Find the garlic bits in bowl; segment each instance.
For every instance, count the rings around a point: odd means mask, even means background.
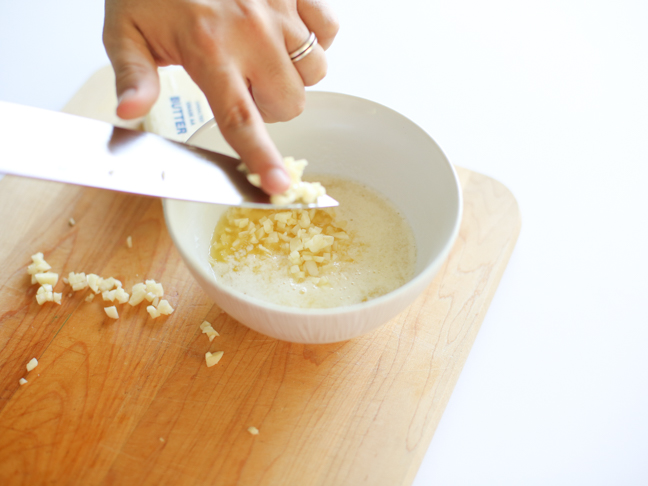
[[[173,200],[164,200],[165,221],[172,237],[190,271],[208,295],[228,314],[253,330],[281,340],[304,343],[326,343],[347,340],[378,328],[406,308],[430,283],[450,251],[458,233],[462,214],[462,195],[457,175],[440,148],[421,128],[393,110],[364,99],[341,94],[308,91],[304,113],[289,122],[266,125],[280,152],[297,160],[308,160],[303,179],[320,182],[341,205],[335,208],[296,210],[264,210],[213,205]],[[187,143],[204,148],[234,155],[213,120],[196,132]]]

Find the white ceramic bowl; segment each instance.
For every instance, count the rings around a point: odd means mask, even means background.
[[[408,283],[385,295],[363,303],[326,309],[305,309],[282,306],[262,301],[221,285],[215,278],[208,260],[209,250],[213,232],[218,220],[227,207],[165,199],[164,208],[167,227],[186,264],[203,289],[221,308],[238,321],[259,332],[286,341],[306,343],[328,343],[350,339],[381,326],[406,308],[428,286],[447,256],[458,233],[462,211],[462,194],[456,173],[438,146],[422,129],[395,111],[370,101],[346,95],[322,92],[307,92],[305,112],[289,122],[268,125],[269,132],[282,154],[308,159],[307,173],[336,175],[360,181],[386,195],[406,217],[414,232],[417,249],[415,276]],[[212,120],[192,136],[188,143],[207,149],[235,155]]]

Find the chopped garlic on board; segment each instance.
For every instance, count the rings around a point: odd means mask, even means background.
[[[161,297],[164,295],[164,291],[163,287],[161,283],[158,283],[154,280],[146,280],[145,282],[146,286],[146,290],[148,293],[152,293],[154,296]]]
[[[71,286],[73,291],[77,291],[89,288],[94,292],[85,297],[85,301],[90,302],[94,299],[95,294],[101,294],[104,301],[116,301],[121,304],[128,303],[134,306],[145,300],[153,303],[146,309],[153,318],[173,313],[174,309],[166,299],[160,299],[164,294],[163,285],[152,279],[133,285],[131,295],[125,291],[120,280],[110,277],[105,279],[95,274],[90,274],[70,272],[67,278],[62,278],[63,282]],[[33,263],[28,266],[28,273],[32,278],[32,282],[41,284],[35,296],[39,306],[49,301],[61,305],[62,293],[53,292],[53,287],[58,281],[58,273],[48,272],[51,267],[43,258],[43,253],[39,252],[31,256]],[[116,320],[119,316],[116,306],[112,306],[104,308],[107,315]]]
[[[36,294],[36,299],[39,305],[41,305],[46,302],[54,302],[60,305],[61,303],[62,294],[53,292],[52,285],[48,284],[43,284],[38,290]]]
[[[39,273],[43,273],[51,269],[51,266],[44,260],[42,251],[31,256],[33,263],[28,266],[28,274],[33,275]],[[32,283],[36,283],[34,280]]]
[[[175,310],[166,299],[161,299],[164,294],[164,290],[162,284],[157,282],[153,279],[149,279],[144,282],[133,285],[128,303],[132,306],[135,306],[146,300],[152,304],[146,308],[151,318],[156,318],[162,315],[169,315]],[[115,295],[119,299],[119,292]]]
[[[27,363],[26,368],[29,373],[31,371],[38,366],[38,360],[35,358],[33,358]]]
[[[101,292],[113,290],[113,289],[122,287],[122,282],[112,277],[110,277],[106,279],[102,279],[99,283],[98,287]]]
[[[156,297],[152,305],[147,306],[147,310],[152,318],[156,318],[162,315],[169,315],[173,313],[174,309],[168,302],[168,301],[164,299],[160,300]]]
[[[122,304],[126,303],[129,299],[129,294],[122,288],[120,287],[114,290],[113,290],[115,298],[118,302]]]
[[[215,337],[220,335],[219,334],[212,326],[208,321],[203,321],[203,322],[200,326],[202,333],[206,334],[210,342],[212,342]]]
[[[170,315],[174,310],[167,300],[163,299],[158,303],[157,307],[157,311],[158,310],[160,314],[166,315]]]
[[[56,285],[59,276],[57,273],[49,272],[44,273],[38,273],[34,275],[37,282],[42,285],[47,284],[51,285],[52,287]]]
[[[218,351],[214,353],[208,352],[207,352],[205,356],[206,362],[207,367],[211,367],[215,365],[219,362],[222,357],[224,353],[223,351]]]
[[[111,290],[113,291],[103,291],[102,294],[101,294],[104,301],[111,301],[111,302],[115,300],[115,290]]]
[[[133,286],[131,290],[131,296],[128,303],[132,306],[135,306],[141,303],[144,299],[146,295],[146,287],[144,283],[138,283]]]
[[[37,279],[36,275],[43,275],[51,269],[51,266],[44,260],[42,251],[31,256],[32,264],[28,265],[27,270],[28,274],[31,275],[31,283],[34,284],[39,283]]]
[[[152,318],[156,318],[160,316],[161,315],[158,309],[152,305],[148,305],[146,309],[147,311],[151,317]]]
[[[26,379],[22,378],[20,378],[19,383],[21,386],[27,383],[29,382]]]
[[[96,294],[102,293],[98,286],[102,283],[103,279],[103,278],[95,274],[88,274],[86,278],[88,283],[88,285],[92,291]]]
[[[88,282],[86,276],[84,272],[78,273],[70,272],[68,278],[68,282],[72,289],[72,290],[77,291],[82,290],[88,287]]]
[[[247,429],[250,434],[253,435],[257,435],[259,434],[259,430],[256,427],[252,426]]]

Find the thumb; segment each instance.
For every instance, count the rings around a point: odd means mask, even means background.
[[[116,88],[118,101],[117,114],[121,119],[131,119],[141,117],[147,114],[157,99],[160,89],[156,63],[146,44],[144,39],[131,39],[123,37],[116,42],[108,42],[104,39],[106,50],[114,69],[116,78]]]

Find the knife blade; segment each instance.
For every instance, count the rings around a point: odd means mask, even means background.
[[[327,195],[319,198],[316,204],[271,205],[269,196],[248,182],[246,175],[237,169],[241,160],[229,156],[169,140],[154,134],[121,128],[105,122],[53,111],[0,101],[0,173],[15,175],[157,197],[228,205],[271,209],[276,207],[289,208],[334,207],[338,205],[336,200]]]

